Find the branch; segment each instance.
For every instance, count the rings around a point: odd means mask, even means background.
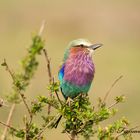
[[[117,104],[119,103],[117,101],[115,102],[108,107],[108,109],[109,109],[116,105]]]
[[[4,123],[0,121],[0,125],[1,123],[2,125],[7,127],[8,128],[13,129],[15,131],[19,131],[17,129],[11,126]]]
[[[1,137],[1,140],[5,140],[6,135],[8,130],[8,127],[10,127],[10,123],[12,118],[13,113],[15,109],[15,103],[14,103],[11,108],[9,113],[8,118],[6,124],[5,124],[1,122],[0,123],[5,125],[6,126]]]
[[[47,64],[47,68],[49,80],[49,84],[52,84],[52,75],[51,71],[50,60],[48,56],[47,52],[44,48],[43,51]],[[48,105],[48,116],[50,113],[51,107],[52,106]],[[49,93],[50,97],[52,96],[51,92],[50,95]]]
[[[21,97],[26,108],[28,112],[31,119],[32,121],[32,114],[26,101],[26,99],[24,95],[24,94],[21,93],[19,89],[17,89],[17,90]]]
[[[44,49],[43,50],[47,64],[47,69],[49,78],[49,82],[51,85],[52,81],[52,76],[50,63],[50,59],[49,59],[47,51]]]
[[[25,98],[24,94],[21,93],[19,88],[14,84],[15,85],[16,89],[16,90],[20,95],[27,110],[31,118],[32,118],[32,114],[26,101]],[[14,83],[15,83],[15,78],[14,74],[10,69],[5,59],[4,60],[4,61],[2,65],[6,67],[6,69],[9,73],[12,78],[13,82]]]
[[[106,93],[104,99],[103,98],[103,102],[104,104],[106,100],[109,95],[109,93],[110,93],[112,89],[123,76],[124,75],[122,75],[118,77],[113,83],[109,89]]]
[[[38,134],[35,135],[32,140],[40,139],[38,138],[41,137],[42,133],[44,133],[44,132],[52,123],[56,118],[54,117],[49,123],[42,127],[38,133]]]
[[[10,69],[6,61],[6,59],[4,59],[4,62],[0,65],[5,66],[6,70],[6,72],[7,70],[14,81],[14,74]]]
[[[61,101],[57,92],[56,90],[55,93],[57,97],[57,98],[61,105],[63,105]]]

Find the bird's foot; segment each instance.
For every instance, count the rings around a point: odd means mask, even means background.
[[[66,104],[70,106],[73,101],[72,99],[68,97],[67,102],[66,100]]]
[[[88,96],[87,93],[82,94],[84,93],[80,93],[79,96],[83,98]]]

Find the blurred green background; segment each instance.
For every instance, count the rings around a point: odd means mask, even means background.
[[[115,79],[121,75],[123,75],[123,79],[113,88],[111,94],[108,99],[108,105],[112,102],[114,97],[118,95],[125,94],[127,102],[118,106],[119,112],[115,118],[119,118],[122,116],[126,116],[132,122],[133,126],[140,124],[140,108],[139,110],[140,102],[140,1],[138,0],[89,0],[70,0],[72,1],[64,0],[21,0],[23,1],[15,0],[0,0],[0,62],[2,62],[5,57],[8,63],[13,70],[19,69],[19,61],[26,53],[26,48],[30,45],[32,33],[37,32],[44,18],[46,21],[46,27],[43,36],[46,40],[46,48],[51,58],[52,68],[52,72],[57,80],[57,73],[63,57],[63,54],[67,45],[71,40],[79,38],[86,38],[95,43],[103,43],[104,45],[101,49],[97,50],[93,57],[96,65],[96,73],[92,88],[89,93],[91,101],[94,102],[99,97],[103,97]],[[44,57],[39,56],[40,65],[36,74],[26,94],[29,98],[29,100],[40,94],[48,95],[47,94],[46,86],[48,82],[48,78],[46,70],[46,65]],[[4,97],[10,91],[12,80],[8,73],[1,66],[0,71],[0,97]],[[61,133],[61,127],[55,131],[50,131],[46,134],[48,139],[59,139],[63,140],[68,139],[66,135]],[[23,104],[22,104],[17,107],[13,117],[13,121],[18,126],[23,125],[20,123],[25,110],[21,111]],[[8,114],[9,108],[0,108],[0,120],[5,121]],[[140,134],[134,134],[134,139],[140,139]],[[0,125],[0,133],[4,129]]]

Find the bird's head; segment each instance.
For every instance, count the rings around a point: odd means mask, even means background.
[[[98,48],[102,46],[102,44],[93,44],[86,39],[76,39],[78,40],[74,40],[69,43],[68,48],[65,54],[64,60],[66,60],[66,59],[70,53],[74,54],[78,54],[76,53],[81,52],[88,55],[88,54],[91,55],[92,55],[93,52]]]

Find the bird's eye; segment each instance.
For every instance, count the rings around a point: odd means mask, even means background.
[[[84,45],[82,44],[79,46],[84,47]]]

